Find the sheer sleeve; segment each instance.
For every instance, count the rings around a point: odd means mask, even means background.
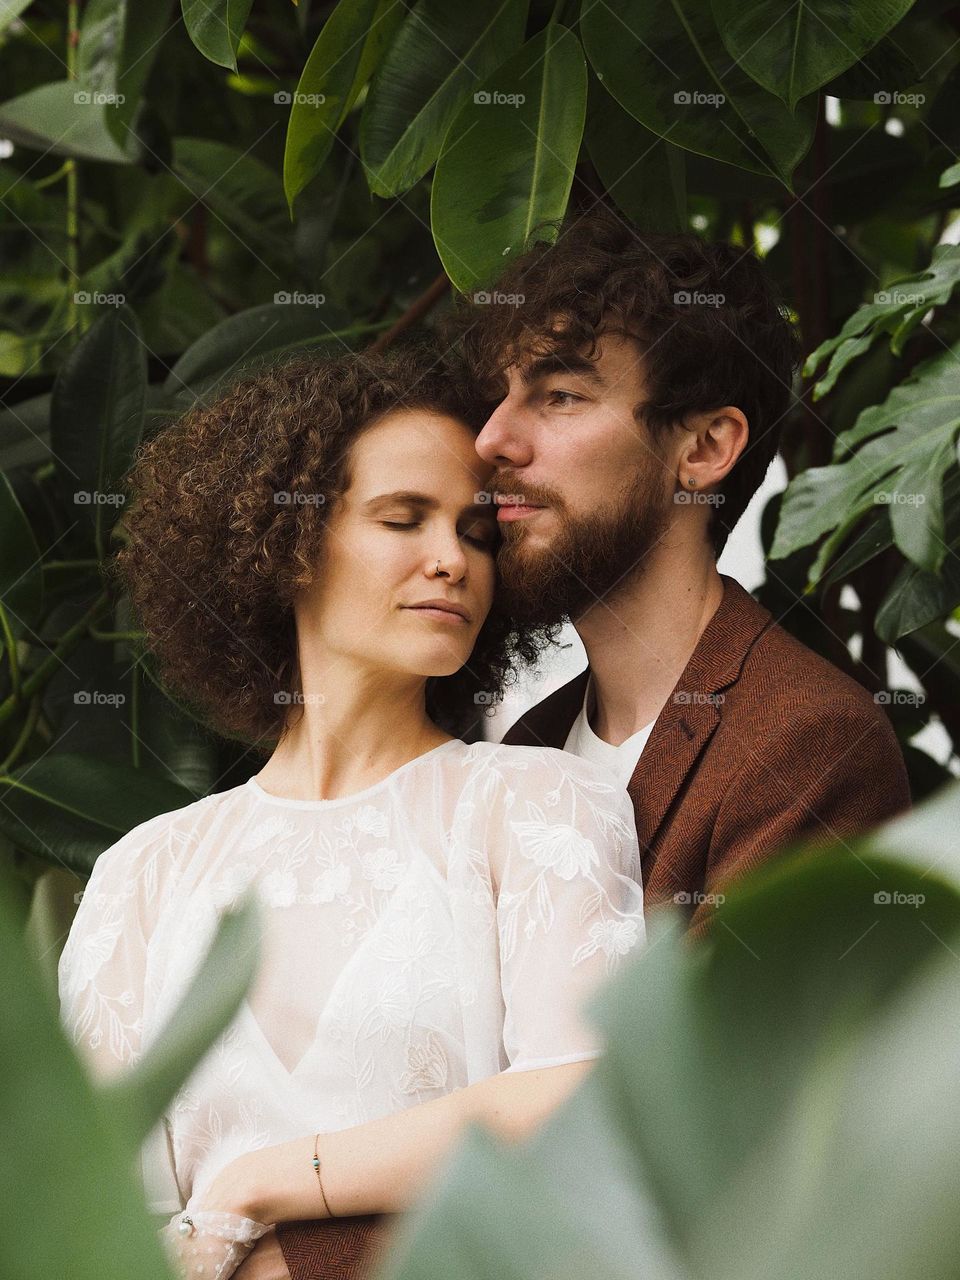
[[[550,749],[524,749],[538,753],[503,797],[502,828],[489,845],[494,851],[493,876],[496,883],[496,914],[504,1011],[503,1044],[512,1070],[524,1070],[598,1057],[602,1048],[597,1031],[583,1018],[581,1010],[588,995],[617,969],[625,956],[643,943],[645,936],[639,851],[632,803],[628,795],[604,769],[575,755]]]
[[[169,818],[165,813],[140,824],[99,855],[84,889],[57,967],[61,1025],[93,1077],[103,1082],[133,1065],[142,1056],[148,945],[157,914],[172,845]],[[159,1122],[142,1147],[140,1168],[152,1212],[168,1214],[179,1208],[182,1198],[176,1183],[165,1122]]]

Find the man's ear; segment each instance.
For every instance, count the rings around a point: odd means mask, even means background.
[[[701,490],[720,483],[734,466],[749,444],[749,426],[744,412],[735,406],[728,405],[711,411],[690,415],[684,424],[687,429],[686,438],[678,460],[678,481],[682,487],[694,487]]]

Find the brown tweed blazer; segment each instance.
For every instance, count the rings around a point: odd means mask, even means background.
[[[756,867],[792,842],[824,843],[862,832],[910,807],[910,795],[902,753],[890,723],[868,691],[794,638],[737,582],[725,575],[723,597],[653,728],[627,787],[635,809],[646,907],[675,901],[689,917],[689,937],[702,936],[722,913],[722,886]],[[358,1280],[371,1274],[397,1217],[385,1216],[280,1225],[277,1235],[293,1280]],[[505,744],[562,746],[583,702],[587,669],[518,719],[504,737]]]

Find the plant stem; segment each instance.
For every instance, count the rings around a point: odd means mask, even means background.
[[[21,698],[31,697],[49,681],[62,664],[62,659],[80,643],[87,633],[91,623],[110,606],[110,598],[105,591],[94,602],[82,617],[65,631],[50,654],[22,683]],[[13,716],[21,700],[11,694],[0,705],[0,724],[4,723]]]

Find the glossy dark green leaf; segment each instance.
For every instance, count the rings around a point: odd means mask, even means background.
[[[6,1177],[0,1204],[0,1271],[23,1280],[47,1280],[54,1275],[75,1280],[119,1280],[136,1275],[140,1280],[170,1280],[171,1274],[138,1185],[126,1134],[105,1097],[90,1083],[60,1024],[57,1005],[20,926],[11,874],[6,858],[0,872],[0,1072],[4,1081],[0,1102],[5,1157],[17,1175]]]
[[[888,505],[895,545],[919,568],[936,574],[945,556],[943,500],[944,476],[956,456],[956,438],[960,423],[960,382],[956,374],[959,350],[949,349],[919,365],[882,403],[862,411],[853,427],[838,436],[834,456],[844,459],[823,467],[808,468],[792,481],[785,494],[771,558],[782,558],[843,525],[848,529],[878,503]],[[817,575],[827,560],[822,553]]]
[[[162,1033],[129,1072],[111,1081],[104,1091],[105,1104],[115,1109],[133,1146],[145,1137],[217,1037],[231,1023],[254,979],[260,962],[260,942],[263,926],[262,913],[256,895],[247,894],[238,908],[223,915],[209,949],[176,1009],[165,1024]]]
[[[361,120],[360,148],[371,191],[385,197],[403,193],[428,171],[439,154],[443,138],[464,99],[522,44],[529,0],[498,0],[457,9],[444,0],[418,0],[395,36],[371,84]]]
[[[146,357],[134,311],[122,304],[109,306],[73,351],[56,379],[51,406],[51,445],[64,493],[69,494],[78,519],[87,521],[98,554],[103,557],[109,549],[109,531],[123,507],[122,480],[142,435],[147,377]],[[97,299],[90,297],[86,305],[93,305]]]
[[[18,145],[47,153],[119,164],[131,164],[132,154],[119,145],[107,124],[106,112],[114,108],[92,101],[90,91],[80,87],[76,81],[62,81],[43,84],[0,106],[0,134]]]
[[[215,64],[235,70],[237,66],[237,51],[252,5],[252,0],[181,0],[184,24],[192,41],[202,54]]]
[[[201,138],[179,138],[175,141],[172,168],[194,198],[202,202],[228,227],[234,228],[251,253],[259,256],[265,252],[276,260],[288,261],[290,257],[289,220],[280,177],[265,164],[240,148]]]
[[[595,80],[591,82],[585,136],[588,152],[606,189],[617,205],[638,227],[659,231],[678,231],[687,229],[687,214],[685,162],[686,153],[648,130],[624,110]]]
[[[291,210],[298,195],[319,171],[331,149],[336,133],[392,42],[405,13],[403,6],[394,0],[341,0],[325,24],[305,65],[292,100],[292,108],[288,125],[284,161],[284,187]]]
[[[14,637],[22,636],[39,618],[43,602],[43,581],[40,552],[30,525],[5,474],[0,471],[0,604],[7,626]],[[0,632],[0,651],[6,648],[7,638],[4,627]]]
[[[104,121],[120,147],[134,154],[139,150],[139,143],[131,130],[142,101],[146,81],[163,39],[171,25],[172,0],[157,0],[144,4],[137,0],[90,0],[84,7],[77,53],[77,84],[87,94],[90,102],[81,109],[102,111]],[[106,99],[105,105],[98,106],[98,99]]]
[[[628,0],[615,7],[601,2],[585,6],[580,25],[586,53],[604,88],[638,121],[673,144],[761,174],[777,176],[789,188],[794,169],[812,144],[816,107],[812,99],[800,103],[794,115],[778,97],[760,86],[728,55],[707,4],[686,0],[654,5],[645,0]]]
[[[711,0],[715,20],[729,54],[762,86],[782,99],[792,111],[800,99],[821,87],[872,49],[910,9],[916,0],[762,0],[746,6],[737,0]],[[887,91],[901,87],[897,83],[890,83]]]
[[[177,362],[167,378],[166,389],[174,395],[203,389],[235,375],[241,370],[300,348],[312,348],[330,341],[342,350],[344,327],[342,314],[331,304],[319,300],[325,296],[295,292],[276,295],[288,300],[249,309],[227,318],[203,335]]]
[[[198,798],[189,791],[149,771],[69,753],[51,753],[0,778],[0,831],[11,843],[47,861],[67,867],[82,876],[88,876],[99,854],[133,827],[155,815],[182,807]]]
[[[582,138],[586,105],[586,69],[579,43],[571,30],[551,23],[491,75],[460,110],[444,141],[432,186],[431,223],[438,254],[454,286],[463,291],[494,281],[507,256],[521,252],[539,222],[561,218],[565,211]]]
[[[876,293],[872,302],[864,304],[846,321],[839,333],[824,341],[808,356],[804,366],[804,374],[809,377],[829,358],[827,370],[814,387],[814,395],[817,399],[832,390],[838,378],[852,361],[865,352],[881,334],[890,334],[890,346],[894,354],[900,354],[906,342],[931,308],[941,306],[949,300],[960,281],[960,245],[940,244],[934,247],[930,267],[899,279]]]

